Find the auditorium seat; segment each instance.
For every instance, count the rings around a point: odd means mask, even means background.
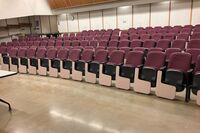
[[[166,33],[165,35],[164,33],[163,39],[167,39],[171,41],[173,41],[175,39],[176,35],[173,33]]]
[[[140,37],[141,41],[142,39],[143,41],[151,38],[150,34],[141,34]]]
[[[50,66],[49,64],[49,75],[53,77],[58,77],[58,74],[61,70],[62,72],[63,64],[64,60],[67,60],[68,56],[69,50],[65,48],[64,48],[57,50],[57,53],[56,58],[50,59],[49,62]]]
[[[118,47],[129,47],[130,42],[131,41],[127,40],[123,39],[125,40],[120,40],[119,43]]]
[[[182,50],[182,51],[185,50],[186,42],[186,40],[181,39],[177,39],[172,42],[172,46],[170,47],[174,48],[178,48]]]
[[[166,49],[171,47],[171,43],[170,40],[166,39],[162,39],[158,41],[156,45],[156,48],[162,48],[165,52]]]
[[[100,42],[99,40],[99,45],[97,46],[101,46],[106,47],[108,46],[108,41],[106,40],[101,40]]]
[[[119,41],[117,40],[110,40],[108,46],[109,47],[118,47],[118,45]]]
[[[130,47],[120,47],[119,50],[121,50],[125,52],[125,56],[124,63],[126,61],[128,53],[132,50]]]
[[[119,66],[123,64],[124,58],[124,51],[116,50],[112,52],[108,61],[106,64],[100,64],[99,77],[99,83],[100,85],[111,86],[112,84],[112,80],[116,79],[115,78],[116,68],[116,66]]]
[[[84,47],[89,46],[89,41],[87,40],[83,40],[81,41],[80,42],[80,46]]]
[[[196,32],[198,33],[193,33],[190,38],[190,40],[196,39],[200,39],[200,33]]]
[[[18,52],[18,48],[12,47],[14,48],[12,48],[8,51],[8,55],[3,57],[3,61],[2,68],[4,70],[10,71],[8,70],[16,72],[18,71],[17,67],[18,69],[18,61],[17,56]]]
[[[57,49],[55,48],[49,48],[48,50],[47,48],[46,54],[47,55],[42,58],[40,58],[40,60],[38,64],[38,71],[37,71],[39,75],[46,76],[47,75],[47,71],[49,71],[49,67],[51,64],[50,65],[51,61],[50,63],[51,59],[57,58],[56,57],[57,53]]]
[[[168,63],[171,55],[174,53],[181,52],[181,49],[177,48],[170,48],[166,49],[166,53],[165,51],[166,55],[166,62]]]
[[[130,83],[133,83],[134,82],[135,68],[140,68],[142,66],[144,58],[144,53],[141,51],[130,51],[127,56],[126,62],[125,64],[121,66],[117,66],[116,69],[116,79],[115,86],[118,88],[128,90],[130,89]]]
[[[190,87],[192,90],[192,92],[195,96],[196,94],[196,101],[197,105],[199,105],[200,107],[200,81],[199,83],[200,79],[200,57],[199,55],[196,61],[196,66],[194,70],[192,84]]]
[[[181,33],[179,34],[178,34],[176,39],[184,39],[186,41],[190,40],[189,39],[190,34],[186,33]]]
[[[64,46],[71,46],[71,41],[70,40],[65,40],[64,43],[63,47]]]
[[[90,40],[89,42],[89,46],[91,46],[95,48],[99,45],[98,44],[97,40]]]
[[[156,46],[156,41],[152,39],[148,39],[144,41],[143,46],[143,47],[149,49],[147,48],[151,48]]]
[[[194,49],[187,49],[186,52],[187,53],[191,54],[192,58],[191,64],[192,66],[190,67],[194,68],[195,66],[195,64],[199,55],[200,55],[200,49],[196,49],[192,48]]]
[[[41,42],[39,41],[34,41],[33,44],[33,46],[39,47]]]
[[[92,62],[86,63],[85,68],[85,81],[91,83],[96,83],[96,78],[99,78],[99,70],[100,64],[103,64],[107,62],[108,55],[108,51],[103,49],[99,49],[101,50],[98,50],[95,54],[94,60]]]
[[[45,47],[48,45],[48,41],[43,40],[42,42],[41,40],[40,46]]]
[[[19,48],[17,58],[18,56],[18,69],[19,73],[27,73],[28,66],[27,53],[27,48]]]
[[[63,45],[63,41],[61,40],[57,40],[55,44],[55,47],[62,47]]]
[[[153,47],[155,48],[150,48],[149,47],[148,52],[158,51],[163,52],[164,51],[163,48],[157,47]]]
[[[81,49],[71,49],[69,52],[69,54],[68,59],[63,61],[61,65],[62,65],[61,71],[60,73],[60,77],[62,78],[69,79],[70,77],[70,76],[72,69],[72,62],[74,62],[80,59],[81,55]]]
[[[182,53],[178,52],[180,53],[173,53],[170,57],[169,62],[165,71],[159,71],[158,74],[156,90],[156,94],[159,98],[160,97],[168,99],[175,99],[176,93],[177,92],[181,92],[187,87],[188,83],[188,79],[191,72],[190,69],[191,59],[192,59],[190,54],[188,53]],[[187,95],[187,90],[186,93]]]
[[[193,48],[197,48],[200,49],[200,39],[193,39],[189,41],[187,47],[189,49]]]
[[[143,41],[142,41],[138,39],[135,39],[131,41],[130,46],[132,48],[138,47],[142,47]]]
[[[78,60],[72,63],[72,79],[74,80],[81,81],[83,80],[83,76],[85,76],[85,67],[86,63],[88,63],[92,61],[93,60],[94,52],[93,50],[89,49],[85,49],[82,53],[80,60]]]
[[[71,43],[71,44],[73,47],[78,46],[80,46],[80,41],[78,40],[73,40]]]
[[[140,37],[138,34],[134,33],[132,34],[130,34],[130,39],[131,41],[137,39],[141,38]]]
[[[29,47],[31,48],[27,49],[27,53],[28,67],[28,73],[31,74],[36,74],[36,67],[35,60],[34,60],[36,56],[36,53],[37,47]],[[32,61],[33,60],[35,61]]]
[[[163,69],[165,62],[165,54],[166,53],[157,51],[155,52],[149,52],[148,54],[144,65],[143,68],[139,69],[136,69],[135,72],[134,87],[134,91],[137,92],[146,94],[150,94],[151,90],[151,87],[156,87],[157,72]]]

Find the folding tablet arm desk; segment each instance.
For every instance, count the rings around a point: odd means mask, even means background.
[[[17,74],[16,72],[7,71],[1,70],[0,71],[0,78],[3,78]],[[8,105],[9,109],[9,111],[11,111],[11,107],[10,103],[7,102],[0,98],[0,102],[2,102]]]

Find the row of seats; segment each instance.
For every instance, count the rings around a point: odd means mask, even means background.
[[[112,82],[114,79],[116,88],[126,89],[126,90],[130,89],[130,83],[134,83],[134,91],[139,93],[150,94],[152,87],[155,87],[156,93],[157,96],[169,99],[175,99],[176,92],[180,92],[186,89],[186,93],[185,100],[189,102],[190,96],[190,88],[197,97],[197,104],[200,105],[200,82],[199,84],[200,76],[200,50],[194,59],[192,55],[195,51],[185,52],[181,52],[171,51],[170,56],[167,52],[156,51],[152,51],[147,54],[141,51],[136,50],[128,52],[126,60],[125,57],[125,52],[121,50],[115,50],[111,52],[110,57],[107,50],[100,50],[95,52],[91,49],[86,49],[82,51],[79,49],[74,49],[70,50],[63,48],[58,50],[54,48],[46,49],[42,47],[36,48],[33,47],[28,49],[24,48],[12,48],[9,55],[4,55],[2,61],[2,69],[14,71],[22,73],[26,73],[44,75],[49,75],[49,76],[65,78],[69,79],[70,77],[75,80],[82,81],[85,75],[85,82],[96,83],[99,78],[99,84],[107,86],[112,86]]]
[[[14,42],[2,43],[0,47],[0,53],[6,52],[6,49],[9,49],[13,47],[17,47],[21,46],[22,47],[26,46],[29,47],[33,46],[38,47],[40,46],[45,47],[63,47],[61,46],[67,47],[69,48],[70,46],[75,47],[79,47],[79,46],[84,48],[87,47],[95,47],[93,48],[100,47],[105,47],[103,48],[112,47],[119,47],[117,48],[126,47],[133,48],[138,47],[142,47],[145,49],[156,48],[160,48],[161,50],[165,50],[168,48],[178,48],[182,50],[194,48],[196,48],[200,49],[200,39],[193,39],[188,42],[182,39],[178,39],[173,41],[171,41],[167,39],[163,39],[156,41],[152,39],[146,39],[145,41],[141,41],[141,40],[136,39],[131,41],[127,40],[123,40],[121,41],[111,40],[109,41],[105,40],[99,41],[99,42],[95,40],[89,41],[83,40],[85,41],[76,41],[55,41],[57,42],[52,41],[46,42],[48,41],[31,41],[25,42],[27,41],[19,42]]]
[[[58,37],[57,38],[53,37],[50,38],[46,37],[42,38],[37,35],[31,36],[33,35],[29,35],[25,37],[21,37],[20,36],[19,41],[40,41],[44,40],[48,41],[49,39],[52,40],[56,40],[54,39],[61,40],[96,40],[100,41],[102,37],[110,36],[109,37],[113,36],[117,36],[113,38],[117,38],[121,40],[124,39],[129,39],[131,40],[137,38],[139,39],[148,38],[146,37],[155,39],[154,36],[161,36],[162,39],[165,36],[172,36],[172,35],[178,38],[180,38],[177,36],[185,36],[187,37],[183,37],[187,39],[189,35],[195,36],[197,35],[192,35],[200,32],[200,26],[198,25],[193,26],[191,25],[187,25],[183,26],[177,25],[178,26],[170,27],[172,26],[167,26],[163,27],[159,26],[152,28],[154,27],[145,27],[147,28],[140,27],[136,28],[138,29],[132,28],[130,28],[127,30],[113,29],[115,30],[110,29],[106,30],[105,29],[99,30],[94,30],[84,31],[76,33],[65,33]]]

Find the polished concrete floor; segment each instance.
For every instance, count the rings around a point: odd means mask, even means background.
[[[11,103],[13,110],[10,114],[6,105],[0,103],[0,133],[162,133],[200,133],[200,107],[196,106],[195,101],[188,103],[184,103],[184,99],[181,97],[177,97],[178,100],[171,101],[159,98],[153,95],[144,95],[135,93],[132,91],[125,91],[117,89],[113,87],[106,87],[95,84],[91,84],[69,80],[39,76],[18,74],[18,75],[1,79],[0,80],[0,98],[5,99]]]

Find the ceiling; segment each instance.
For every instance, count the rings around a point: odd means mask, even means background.
[[[49,6],[50,4],[51,9],[55,9],[70,8],[84,6],[88,5],[92,5],[106,3],[117,1],[119,0],[48,0]]]

